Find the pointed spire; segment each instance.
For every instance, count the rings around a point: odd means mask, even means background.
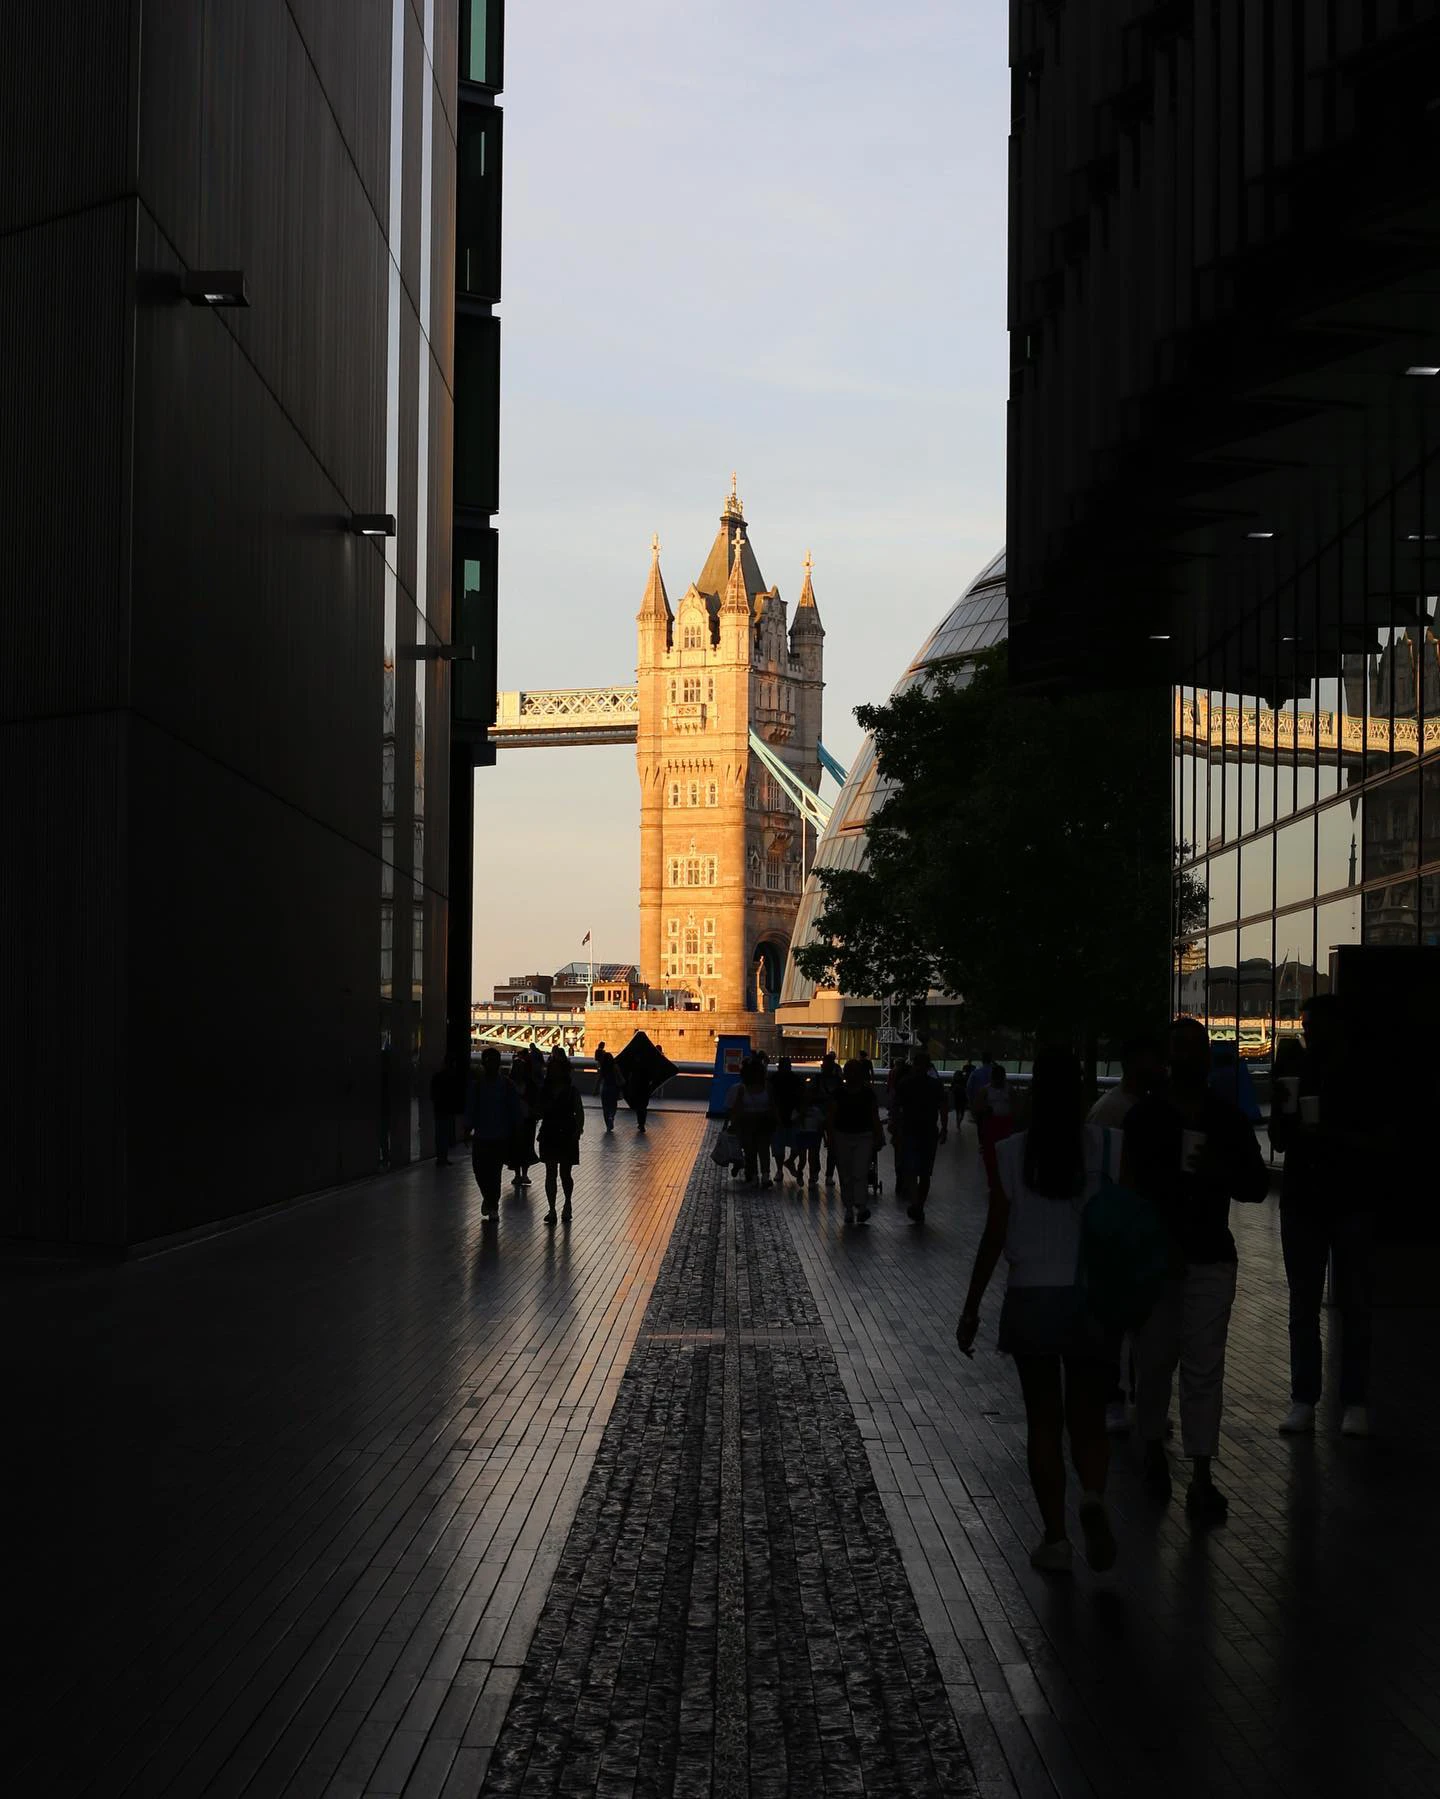
[[[812,580],[813,559],[807,548],[804,564],[805,573],[792,627],[792,635],[823,635],[823,628],[820,621]]]
[[[673,617],[660,568],[660,541],[656,533],[652,538],[652,562],[639,615],[639,619],[656,618],[663,619],[668,623]]]
[[[746,584],[744,568],[744,551],[747,544],[742,530],[737,530],[734,541],[734,553],[721,608],[722,612],[743,611],[748,615],[750,608],[750,598]]]
[[[732,470],[731,490],[726,499],[722,514],[722,521],[731,520],[744,524],[743,509],[738,494],[738,474]]]

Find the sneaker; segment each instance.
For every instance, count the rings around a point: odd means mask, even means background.
[[[871,1216],[869,1208],[861,1206],[856,1214],[856,1221],[862,1224],[866,1222]]]
[[[481,1216],[487,1218],[495,1218],[498,1212],[498,1202],[490,1199],[483,1199],[481,1207]]]
[[[1079,1519],[1085,1543],[1085,1559],[1093,1571],[1104,1572],[1114,1565],[1118,1551],[1115,1537],[1103,1498],[1097,1494],[1087,1494],[1082,1499],[1079,1510]]]
[[[528,1188],[531,1184],[531,1180],[527,1173],[521,1173],[518,1178],[518,1184],[522,1187]]]
[[[1158,1443],[1148,1443],[1145,1448],[1143,1471],[1144,1484],[1150,1497],[1159,1503],[1168,1503],[1172,1494],[1172,1480],[1167,1456],[1163,1446]]]
[[[553,1204],[548,1210],[545,1216],[544,1223],[548,1226],[555,1226],[557,1215]]]
[[[1347,1405],[1343,1411],[1340,1429],[1342,1435],[1355,1438],[1366,1438],[1371,1434],[1367,1407],[1362,1405]]]
[[[570,1223],[572,1216],[572,1208],[571,1203],[567,1198],[561,1210],[561,1218],[563,1222]]]
[[[1106,1405],[1105,1424],[1107,1432],[1114,1434],[1126,1434],[1131,1427],[1126,1403],[1121,1400]]]
[[[907,1206],[907,1216],[912,1220],[918,1223],[923,1223],[925,1215],[924,1203]]]
[[[1073,1572],[1073,1551],[1069,1541],[1064,1539],[1057,1541],[1043,1541],[1030,1552],[1030,1565],[1038,1570],[1052,1573],[1067,1574]]]
[[[1228,1499],[1210,1482],[1197,1482],[1192,1480],[1187,1491],[1186,1500],[1186,1513],[1195,1521],[1204,1525],[1224,1523],[1228,1515]]]
[[[1278,1425],[1279,1432],[1283,1434],[1313,1434],[1315,1427],[1315,1405],[1304,1402],[1294,1402]]]

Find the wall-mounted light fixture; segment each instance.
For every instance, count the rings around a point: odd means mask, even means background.
[[[396,534],[396,522],[395,515],[386,513],[356,513],[351,515],[348,528],[354,533],[368,537],[393,538]]]
[[[1267,529],[1256,529],[1246,532],[1246,537],[1250,540],[1270,540],[1276,536],[1276,531]]]
[[[1440,377],[1440,365],[1410,365],[1404,371],[1405,375],[1411,377]]]
[[[475,645],[471,644],[417,644],[401,650],[401,654],[419,661],[438,661],[443,662],[472,661],[476,659]]]
[[[248,307],[249,303],[244,272],[239,270],[201,270],[184,273],[180,279],[180,294],[192,304],[216,307]]]

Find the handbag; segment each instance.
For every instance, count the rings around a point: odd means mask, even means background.
[[[743,1151],[738,1138],[728,1124],[718,1135],[710,1153],[711,1160],[716,1166],[731,1167],[743,1161]]]
[[[1146,1199],[1115,1182],[1110,1173],[1110,1136],[1105,1131],[1099,1187],[1082,1214],[1079,1270],[1088,1314],[1110,1330],[1138,1331],[1153,1309],[1171,1266],[1169,1231],[1155,1208]]]

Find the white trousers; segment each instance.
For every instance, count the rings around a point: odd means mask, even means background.
[[[1135,1337],[1137,1377],[1136,1422],[1141,1440],[1149,1444],[1163,1441],[1175,1369],[1179,1368],[1179,1403],[1183,1452],[1187,1457],[1213,1456],[1218,1452],[1226,1343],[1238,1276],[1235,1263],[1190,1265],[1183,1276],[1166,1281],[1152,1314]]]

